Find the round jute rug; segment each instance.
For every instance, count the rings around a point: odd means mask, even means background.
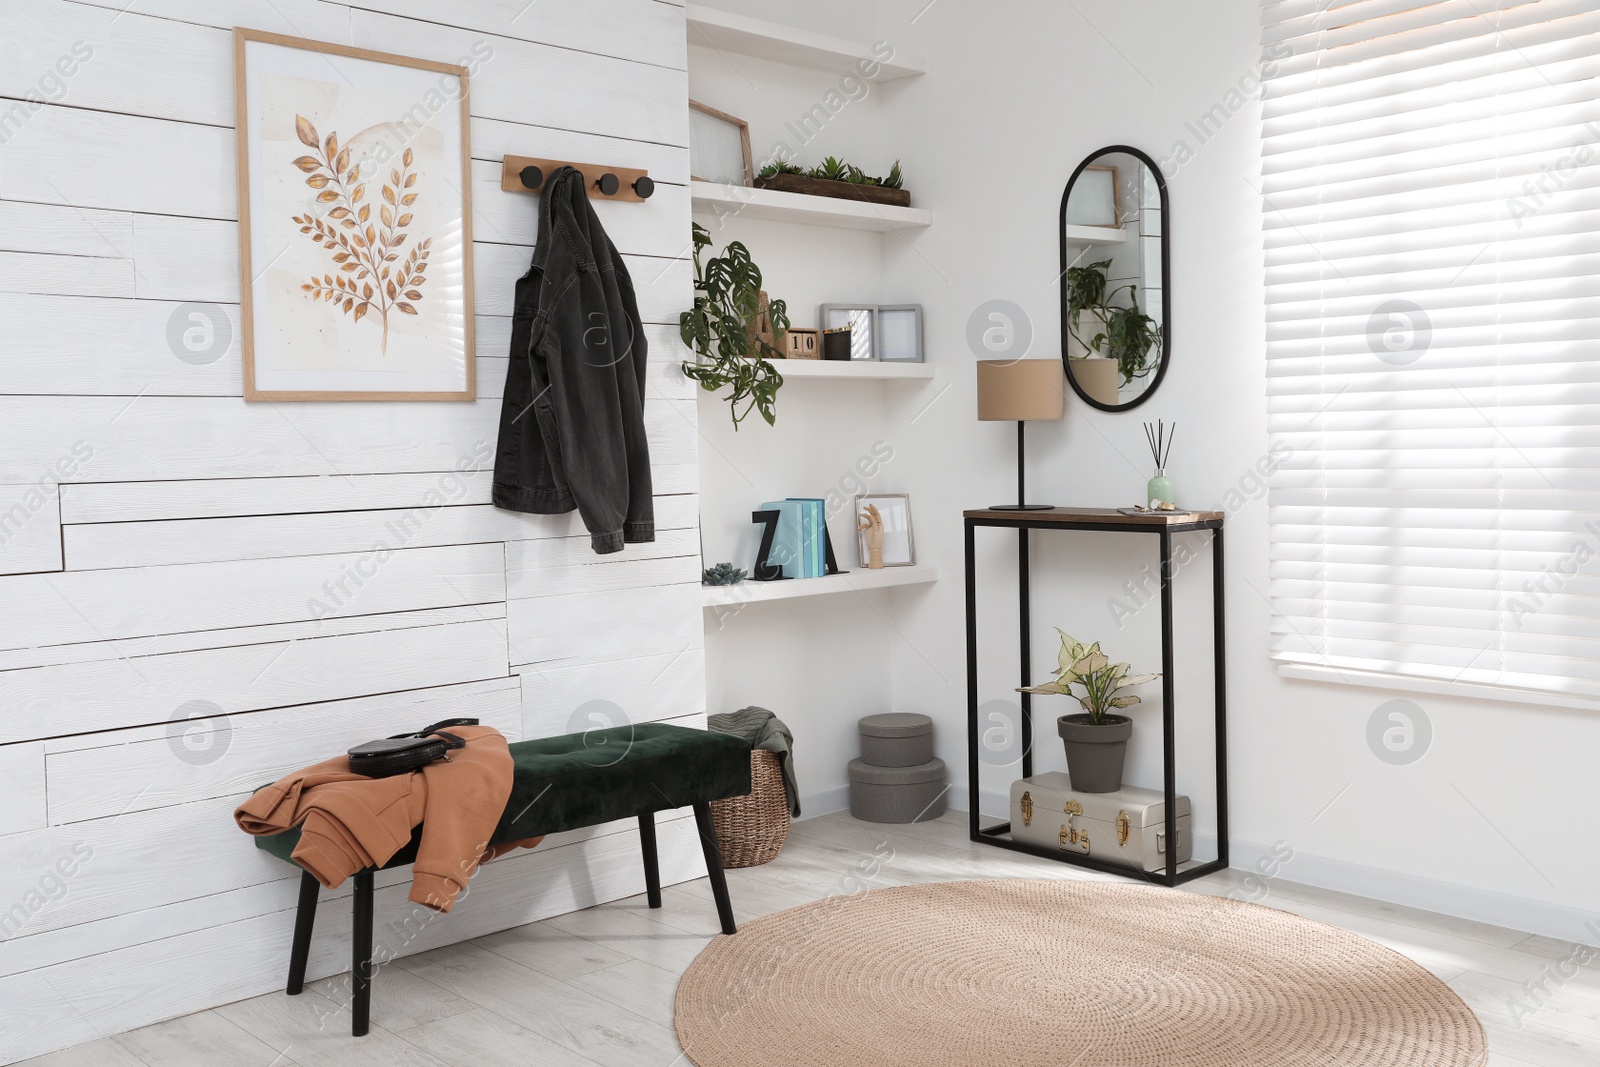
[[[830,899],[760,918],[733,936],[718,936],[695,960],[678,986],[675,1017],[679,1043],[697,1067],[1420,1067],[1480,1067],[1487,1062],[1486,1038],[1476,1017],[1448,987],[1400,954],[1340,929],[1259,905],[1143,886],[1067,880],[988,880],[901,887]]]

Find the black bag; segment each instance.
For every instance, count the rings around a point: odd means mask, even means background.
[[[477,726],[480,721],[475,718],[455,718],[439,722],[420,731],[367,742],[350,749],[348,753],[351,772],[372,778],[382,778],[417,770],[441,758],[448,761],[448,751],[465,747],[466,741],[458,736],[447,732],[444,727]]]

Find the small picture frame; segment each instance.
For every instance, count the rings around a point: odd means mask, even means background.
[[[690,100],[690,167],[692,180],[747,187],[753,181],[754,172],[748,125],[746,121],[694,100]]]
[[[881,363],[920,363],[924,362],[922,315],[922,306],[918,304],[903,305],[880,305],[877,309],[877,358]]]
[[[855,304],[822,304],[819,310],[819,323],[824,330],[849,328],[851,332],[851,361],[874,361],[878,360],[877,347],[877,305]]]
[[[876,507],[883,521],[884,531],[882,558],[884,567],[915,566],[914,542],[908,493],[894,494],[864,494],[855,497],[855,513],[858,526],[868,504]],[[864,569],[869,567],[870,554],[865,531],[858,530],[858,557],[860,566]]]

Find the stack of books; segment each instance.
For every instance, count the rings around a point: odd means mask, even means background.
[[[767,563],[782,568],[784,578],[812,578],[827,575],[827,550],[828,540],[824,498],[788,498],[781,501],[763,503],[762,510],[779,512],[780,517]]]

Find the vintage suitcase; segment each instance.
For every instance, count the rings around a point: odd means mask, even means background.
[[[1110,793],[1093,794],[1072,791],[1067,773],[1047,772],[1013,782],[1010,797],[1012,839],[1035,846],[1077,853],[1151,872],[1163,870],[1167,863],[1164,796],[1158,791],[1129,787]],[[1176,796],[1178,819],[1178,859],[1181,864],[1192,857],[1191,806],[1188,796]]]

